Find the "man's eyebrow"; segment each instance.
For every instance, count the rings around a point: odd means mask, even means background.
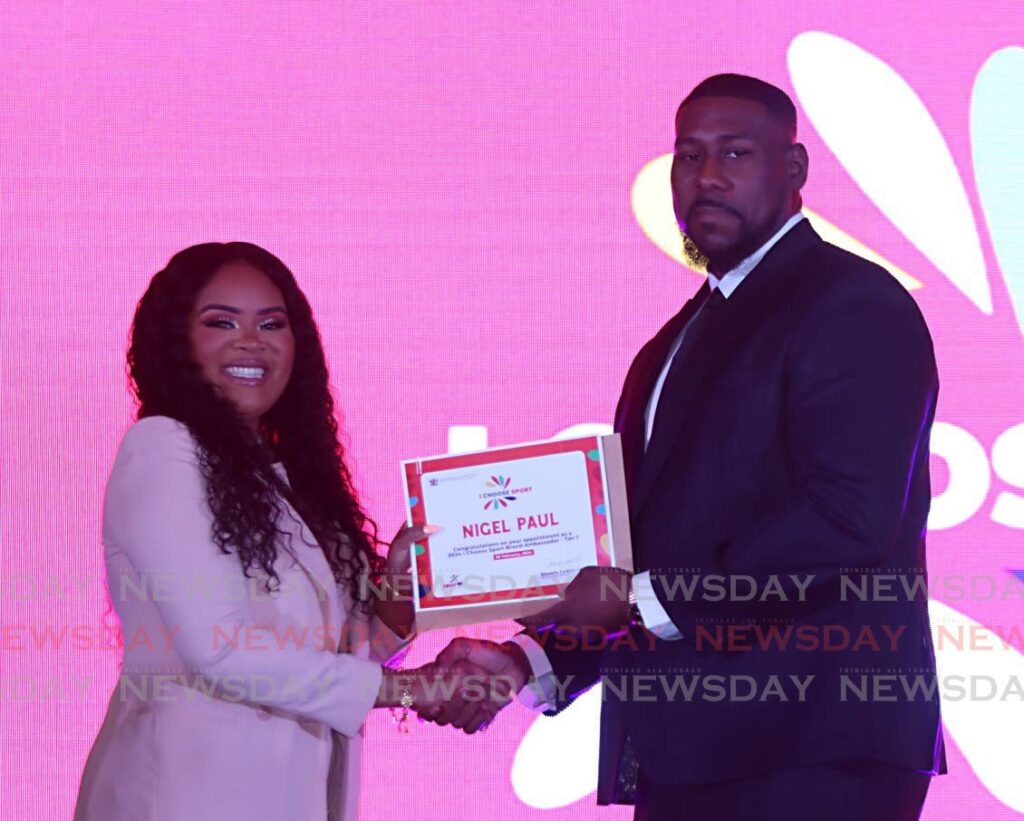
[[[735,133],[717,134],[710,138],[711,141],[751,140],[757,139],[754,134],[746,132],[737,132]],[[693,136],[680,137],[676,139],[675,144],[677,147],[687,143],[702,143],[708,141],[699,139]]]
[[[675,144],[677,148],[688,143],[723,142],[730,142],[735,139],[758,139],[755,135],[745,131],[737,131],[736,133],[730,134],[716,134],[707,140],[691,136],[683,137],[677,137]]]
[[[209,310],[219,310],[234,314],[242,314],[241,310],[235,307],[214,303],[203,306],[198,313],[202,313]],[[277,306],[273,306],[260,309],[255,313],[258,315],[263,315],[277,312],[286,313],[285,307]]]

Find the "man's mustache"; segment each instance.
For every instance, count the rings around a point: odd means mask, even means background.
[[[693,203],[687,215],[687,221],[692,220],[693,212],[698,208],[703,206],[717,208],[725,211],[733,215],[739,219],[743,219],[742,215],[734,208],[727,204],[717,200],[709,198],[700,198]]]

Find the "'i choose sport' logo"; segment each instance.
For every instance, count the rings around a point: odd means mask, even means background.
[[[484,510],[494,510],[507,507],[510,503],[515,501],[519,496],[532,491],[532,487],[510,488],[511,482],[511,476],[498,475],[489,477],[485,482],[485,486],[494,490],[478,494],[479,498],[484,501]]]

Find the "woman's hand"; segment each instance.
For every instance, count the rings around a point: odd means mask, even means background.
[[[507,682],[466,660],[460,659],[449,665],[428,664],[416,669],[397,671],[385,667],[375,707],[390,707],[407,706],[423,718],[443,725],[449,724],[470,734],[482,729],[493,720],[496,714],[511,698]]]
[[[415,541],[429,537],[442,529],[437,526],[430,525],[420,526],[410,526],[406,524],[402,526],[394,538],[389,548],[386,560],[380,594],[375,602],[375,613],[392,631],[402,638],[406,638],[414,630],[414,611],[412,601],[411,548]]]

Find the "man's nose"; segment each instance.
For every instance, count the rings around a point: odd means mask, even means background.
[[[696,181],[701,190],[708,190],[715,189],[720,190],[727,187],[728,183],[722,172],[722,166],[718,159],[712,156],[707,156],[701,163],[696,176]]]

